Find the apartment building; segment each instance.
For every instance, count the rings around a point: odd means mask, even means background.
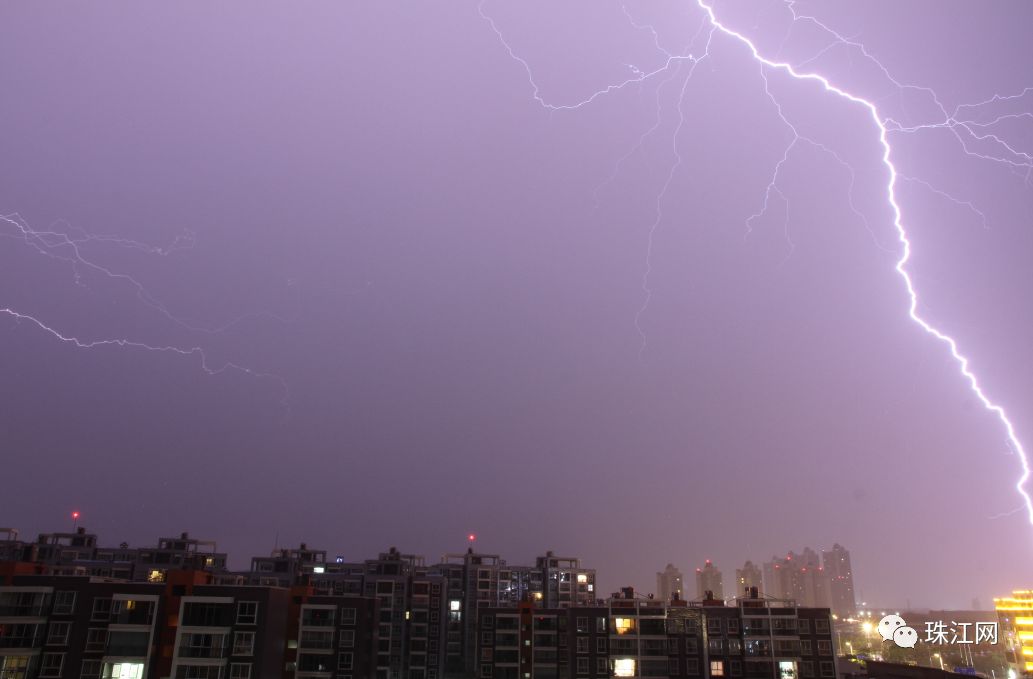
[[[0,675],[5,679],[354,679],[388,675],[377,671],[378,600],[359,596],[321,596],[308,587],[285,588],[212,584],[213,575],[200,571],[168,571],[163,583],[140,583],[82,576],[23,575],[15,572],[0,577]]]
[[[523,602],[516,610],[502,607],[483,610],[480,617],[478,676],[483,679],[599,679],[603,677],[744,677],[754,679],[836,679],[829,609],[800,608],[793,602],[761,598],[755,591],[729,605],[718,599],[691,602],[642,599],[628,589],[601,605],[555,609],[540,608],[532,601]]]
[[[138,583],[96,580],[88,577],[18,575],[6,578],[0,586],[0,674],[4,679],[61,678],[94,679],[116,677],[120,679],[144,679],[157,659],[159,624],[165,614],[161,587]]]
[[[41,533],[34,542],[20,541],[16,529],[0,529],[0,560],[38,564],[41,572],[54,575],[87,576],[160,583],[167,571],[192,569],[219,572],[226,570],[227,554],[218,552],[215,542],[192,538],[185,532],[176,537],[160,537],[156,546],[130,547],[125,541],[116,547],[102,547],[96,534],[90,533],[82,526],[71,532]]]

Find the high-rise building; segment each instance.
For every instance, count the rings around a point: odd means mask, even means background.
[[[830,599],[828,581],[817,553],[809,548],[805,548],[802,554],[795,554],[791,550],[785,558],[774,557],[764,564],[764,588],[766,593],[777,598],[796,600],[801,606],[820,607],[828,607]]]
[[[998,617],[999,629],[1003,636],[1008,663],[1015,676],[1029,676],[1033,671],[1033,590],[1015,590],[1010,597],[995,598],[994,602]]]
[[[757,588],[757,592],[763,592],[762,570],[751,561],[747,560],[741,569],[736,569],[736,578],[737,596],[742,596],[748,592],[752,588]]]
[[[376,558],[358,562],[344,562],[343,557],[328,561],[323,551],[309,549],[304,543],[299,549],[281,550],[280,554],[269,558],[259,557],[252,560],[252,572],[217,576],[217,581],[272,587],[306,586],[320,596],[364,596],[377,601],[377,648],[370,664],[379,679],[439,679],[443,678],[446,639],[460,640],[461,631],[457,629],[446,636],[446,626],[455,625],[458,629],[466,615],[462,598],[448,598],[445,577],[428,566],[422,556],[402,553],[393,547]],[[307,662],[309,667],[323,666],[316,660],[299,657],[298,663]]]
[[[517,606],[522,600],[532,600],[539,605],[554,608],[589,605],[597,600],[595,589],[596,571],[582,566],[580,558],[556,556],[551,550],[536,558],[534,566],[509,565],[497,555],[479,554],[470,549],[464,554],[446,554],[439,565],[434,566],[433,570],[444,575],[448,580],[449,599],[461,598],[466,616],[462,625],[454,628],[450,625],[446,659],[446,676],[469,676],[475,667],[477,648],[476,620],[479,608],[487,606]],[[461,635],[458,643],[452,640],[457,630]],[[456,660],[462,658],[461,664]]]
[[[595,591],[596,571],[582,566],[579,557],[558,557],[550,550],[543,556],[537,556],[533,572],[540,575],[545,585],[541,602],[543,606],[563,608],[574,605],[588,605],[596,602],[597,598]]]
[[[837,543],[829,550],[822,551],[822,562],[824,574],[828,581],[829,591],[829,606],[834,614],[841,618],[850,618],[854,616],[857,610],[849,551]]]
[[[656,573],[657,583],[657,589],[656,596],[660,601],[669,602],[677,596],[678,599],[684,599],[688,596],[685,590],[682,572],[672,564],[669,563],[663,571]]]
[[[476,659],[476,628],[479,609],[486,606],[507,605],[511,576],[503,561],[498,555],[475,553],[472,548],[465,553],[444,555],[442,562],[431,567],[432,572],[444,576],[446,584],[446,597],[449,602],[450,614],[447,624],[444,673],[446,677],[461,677],[472,676]],[[459,616],[451,615],[455,606],[458,601]]]
[[[715,599],[720,600],[724,598],[722,575],[721,571],[716,568],[708,558],[702,568],[696,568],[696,595],[697,599],[702,599],[707,598],[707,592]]]
[[[376,659],[377,676],[387,679],[437,679],[442,676],[444,657],[443,645],[445,628],[441,623],[459,623],[465,614],[461,600],[450,600],[445,595],[445,582],[443,577],[429,570],[422,556],[401,553],[392,547],[388,552],[380,554],[377,559],[365,561],[362,577],[364,595],[378,598],[380,629],[378,634],[379,652]]]

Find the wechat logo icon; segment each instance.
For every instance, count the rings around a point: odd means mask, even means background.
[[[888,641],[892,640],[898,647],[905,648],[914,648],[918,640],[918,636],[917,631],[913,628],[908,626],[902,617],[898,615],[887,615],[878,623],[878,630],[884,641]]]

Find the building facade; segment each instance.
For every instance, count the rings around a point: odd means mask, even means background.
[[[212,584],[213,575],[200,571],[168,571],[164,583],[142,583],[89,577],[9,574],[0,579],[0,675],[5,679],[307,679],[350,679],[387,676],[377,671],[377,600],[363,596],[329,597],[315,595],[310,588],[259,587]]]
[[[702,568],[696,568],[696,597],[701,600],[706,598],[723,599],[724,595],[723,580],[721,571],[715,567],[708,558]]]
[[[817,553],[806,547],[800,555],[790,551],[785,558],[775,557],[764,564],[764,577],[765,593],[773,597],[798,601],[801,605],[815,607],[828,607],[830,602],[830,592],[829,583]]]
[[[216,542],[192,538],[185,532],[176,537],[160,537],[155,547],[130,547],[125,541],[116,547],[101,547],[96,534],[90,533],[83,527],[78,527],[75,531],[40,534],[35,542],[23,542],[18,539],[18,532],[13,529],[0,529],[0,560],[33,563],[45,567],[42,571],[54,575],[68,575],[112,578],[142,582],[162,582],[166,571],[187,569],[224,572],[227,566],[227,554],[217,551]]]
[[[736,596],[742,596],[755,588],[757,592],[764,594],[762,570],[751,561],[747,560],[742,568],[736,570],[736,585],[737,587]]]
[[[830,550],[822,551],[822,563],[825,576],[828,580],[829,592],[829,605],[833,613],[843,619],[855,617],[857,609],[849,551],[837,543]]]
[[[795,602],[764,599],[755,591],[730,605],[716,599],[705,602],[665,601],[637,598],[627,589],[625,596],[611,598],[601,605],[556,609],[542,608],[527,600],[517,608],[490,608],[482,610],[477,627],[480,631],[478,673],[480,679],[600,679],[604,677],[744,677],[758,679],[836,679],[836,671],[830,610],[798,607]]]
[[[684,579],[681,571],[669,563],[664,570],[656,573],[657,583],[656,596],[659,600],[667,602],[673,599],[685,599],[687,595],[684,586]]]
[[[994,603],[998,618],[1000,635],[1005,646],[1009,667],[1016,676],[1033,676],[1033,590],[1017,590],[1007,597],[994,598]]]

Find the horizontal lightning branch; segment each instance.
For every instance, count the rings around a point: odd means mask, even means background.
[[[167,247],[150,246],[137,241],[109,236],[92,235],[76,230],[75,236],[69,233],[73,229],[39,231],[32,228],[18,214],[0,215],[0,236],[19,240],[43,256],[66,263],[72,268],[75,284],[85,286],[86,275],[92,275],[123,283],[133,290],[136,298],[168,320],[183,329],[217,335],[245,318],[266,316],[280,320],[275,315],[264,313],[243,315],[215,328],[198,327],[172,314],[165,305],[152,296],[137,279],[96,263],[83,254],[82,245],[89,243],[101,243],[140,251],[146,254],[164,256],[174,251],[193,247],[194,235],[188,232],[178,237]],[[92,349],[114,347],[177,355],[196,359],[204,373],[211,375],[234,372],[255,378],[270,380],[276,383],[281,391],[281,402],[286,417],[290,410],[288,385],[281,377],[272,373],[260,371],[231,361],[213,363],[205,349],[199,346],[185,346],[152,344],[123,337],[99,339],[86,339],[65,333],[36,315],[8,306],[0,306],[0,314],[43,331],[55,339],[80,349]]]

